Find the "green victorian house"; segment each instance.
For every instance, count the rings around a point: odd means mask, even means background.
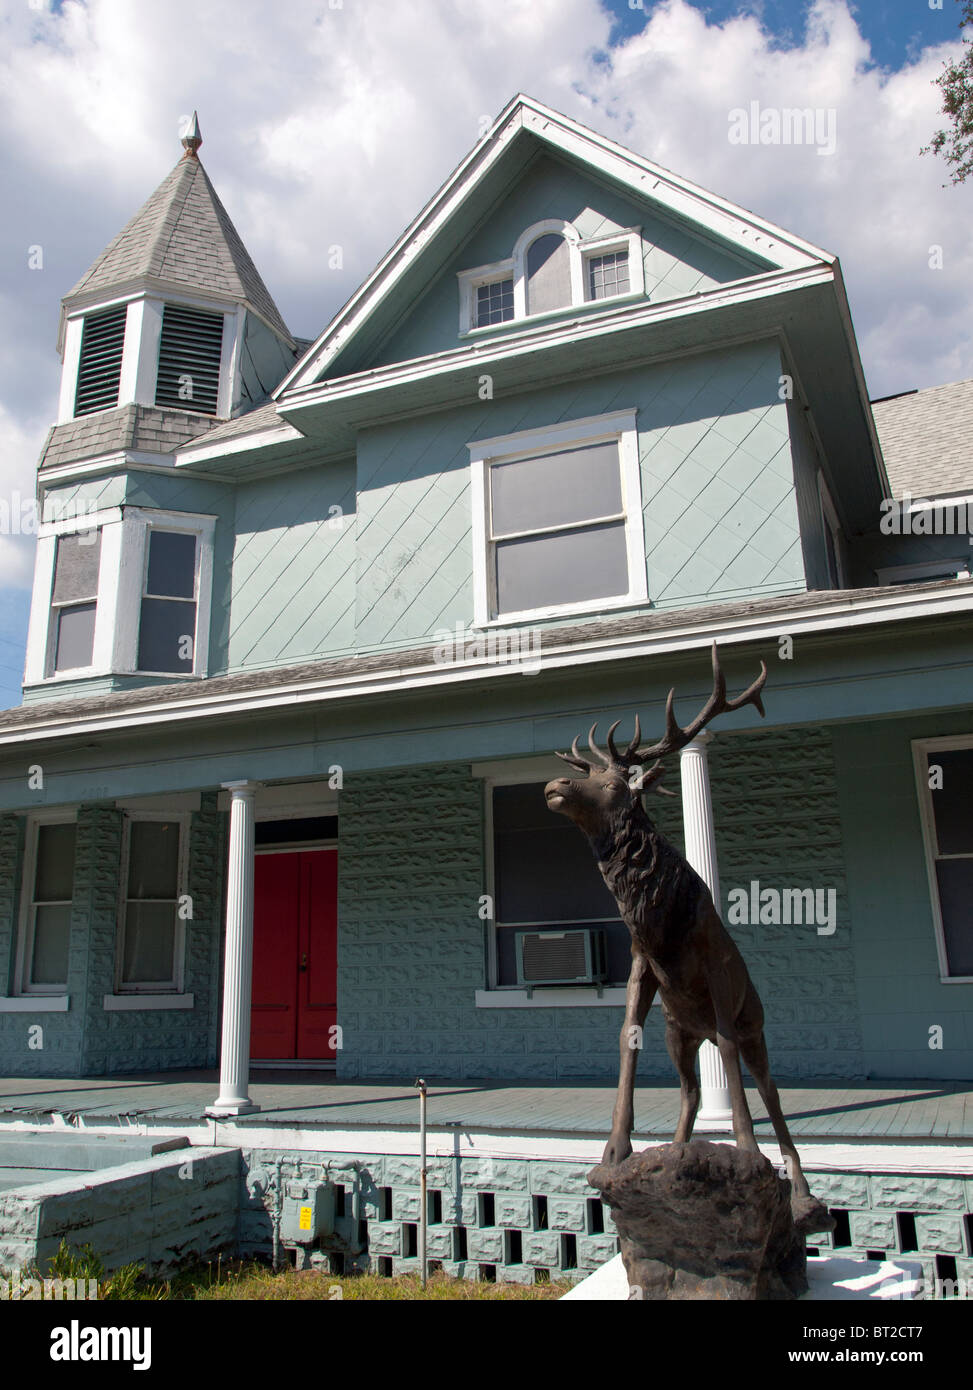
[[[973,602],[966,503],[973,495],[973,382],[869,402],[838,259],[523,96],[516,97],[314,343],[291,335],[200,163],[195,122],[179,163],[62,302],[60,411],[38,465],[44,519],[38,546],[22,707],[0,714],[0,1066],[8,1076],[77,1076],[219,1067],[213,1113],[248,1112],[251,1062],[336,1067],[338,1080],[438,1078],[612,1082],[629,956],[626,933],[577,830],[546,810],[540,788],[563,767],[553,756],[597,720],[658,733],[669,686],[687,719],[707,696],[714,639],[732,686],[742,688],[766,661],[765,721],[748,708],[723,719],[668,770],[684,799],[651,803],[687,852],[716,831],[708,872],[767,1007],[769,1049],[779,1081],[916,1078],[944,1084],[973,1077]],[[644,1079],[672,1075],[654,1009],[639,1066]],[[705,1080],[717,1109],[721,1078],[708,1059]]]

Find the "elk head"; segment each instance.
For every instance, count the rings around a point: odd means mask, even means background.
[[[763,717],[761,692],[767,676],[766,665],[761,661],[761,674],[742,694],[728,699],[715,641],[712,647],[713,691],[698,715],[684,728],[677,723],[674,712],[675,689],[671,689],[667,698],[664,735],[658,742],[642,749],[639,716],[635,716],[634,738],[622,752],[615,746],[614,735],[621,721],[616,721],[607,732],[607,755],[595,742],[596,723],[590,730],[588,740],[593,761],[581,757],[575,737],[570,754],[558,753],[559,757],[585,774],[584,778],[557,778],[546,784],[545,796],[549,809],[569,817],[589,836],[599,836],[619,812],[625,812],[637,804],[640,793],[654,786],[656,791],[669,795],[675,794],[656,784],[664,773],[663,762],[666,756],[685,747],[719,714],[753,704]]]

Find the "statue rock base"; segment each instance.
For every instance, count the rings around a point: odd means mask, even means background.
[[[589,1172],[589,1181],[612,1209],[620,1239],[622,1257],[633,1296],[651,1300],[793,1300],[807,1291],[804,1235],[796,1228],[791,1210],[790,1181],[779,1178],[767,1157],[728,1145],[695,1140],[647,1148],[617,1165],[599,1165]]]

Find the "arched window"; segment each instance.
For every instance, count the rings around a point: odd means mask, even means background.
[[[571,269],[569,247],[564,237],[558,233],[550,232],[537,237],[528,248],[526,257],[527,313],[531,315],[570,306],[572,302]]]

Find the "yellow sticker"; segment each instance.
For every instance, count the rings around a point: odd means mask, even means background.
[[[302,1206],[299,1210],[299,1229],[304,1230],[310,1230],[312,1227],[312,1208],[309,1206]]]

